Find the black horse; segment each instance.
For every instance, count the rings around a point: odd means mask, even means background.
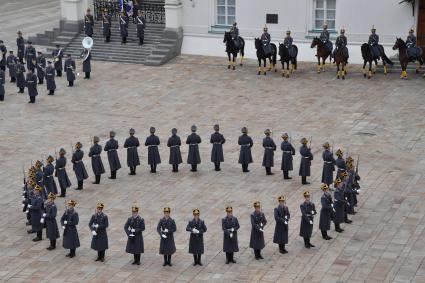
[[[295,70],[297,69],[297,59],[298,49],[296,45],[292,45],[292,48],[294,48],[294,55],[296,56],[290,56],[289,51],[289,50],[286,45],[280,43],[279,47],[279,51],[280,59],[282,66],[282,76],[285,77],[289,78],[290,74]],[[284,66],[285,62],[287,66],[287,70],[285,72],[285,68]],[[291,63],[291,69],[289,69],[289,63]]]
[[[230,32],[225,32],[224,34],[224,38],[223,43],[226,43],[226,50],[228,57],[228,68],[229,70],[233,64],[233,70],[235,70],[235,67],[237,55],[239,53],[241,54],[241,58],[240,65],[241,67],[243,65],[244,53],[245,42],[243,38],[239,37],[240,42],[240,46],[236,46],[234,40],[233,40]],[[230,58],[232,54],[233,58]]]
[[[317,37],[315,37],[312,42],[311,44],[311,48],[313,48],[317,46],[317,52],[316,56],[318,61],[318,66],[317,73],[320,73],[321,71],[325,71],[325,63],[328,56],[331,63],[332,57],[331,55],[332,51],[328,49],[326,45]],[[320,62],[320,59],[322,59],[322,62]]]
[[[373,53],[372,46],[366,43],[364,43],[361,47],[361,51],[364,62],[363,66],[364,76],[366,78],[370,79],[372,75],[375,71],[372,67],[372,63],[375,62],[375,66],[377,66],[379,62],[376,62],[382,58],[382,60],[384,67],[384,73],[386,76],[387,72],[387,64],[392,65],[394,64],[386,55],[383,47],[378,45],[380,56],[377,56]],[[369,64],[369,70],[367,73],[365,68],[367,63]]]
[[[407,46],[405,42],[400,38],[397,38],[395,43],[393,47],[393,50],[399,50],[399,59],[402,70],[402,73],[400,77],[402,79],[407,79],[407,66],[409,62],[413,62],[418,61],[418,65],[416,69],[416,73],[419,73],[420,65],[421,67],[424,63],[424,59],[422,57],[418,58],[409,58],[409,56],[407,52]]]
[[[340,43],[337,47],[337,49],[334,57],[337,68],[337,79],[341,78],[339,77],[341,76],[343,80],[345,79],[345,75],[347,75],[347,73],[346,66],[348,62],[348,58],[347,56],[348,52],[346,49],[347,47],[342,45],[342,43]]]
[[[265,54],[262,44],[263,44],[261,40],[259,38],[255,38],[255,46],[257,51],[256,52],[257,57],[259,66],[258,75],[260,75],[262,71],[265,76],[266,74],[266,69],[265,71],[266,65],[266,60],[269,59],[270,65],[268,70],[271,71],[273,68],[275,72],[277,71],[275,67],[276,63],[277,52],[277,48],[275,44],[271,43],[270,44],[272,49],[272,53],[268,55]],[[264,63],[264,71],[262,66],[261,65],[261,61],[265,62]]]

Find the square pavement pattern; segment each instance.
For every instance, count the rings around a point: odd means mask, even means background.
[[[36,104],[28,104],[28,95],[18,94],[15,86],[7,82],[5,102],[0,103],[1,208],[0,227],[0,280],[10,282],[170,282],[229,281],[272,282],[425,282],[425,232],[425,161],[425,80],[411,73],[409,81],[400,81],[398,73],[378,74],[370,80],[364,79],[358,69],[350,68],[346,81],[336,80],[333,69],[317,75],[313,64],[301,63],[298,70],[289,80],[271,72],[264,76],[257,76],[255,61],[233,71],[227,70],[225,58],[180,56],[165,66],[154,68],[137,65],[92,62],[92,80],[77,79],[75,87],[68,88],[64,77],[56,79],[58,88],[54,97],[46,96],[45,85],[40,86]],[[66,258],[59,238],[57,250],[47,252],[48,240],[32,243],[33,235],[26,234],[25,217],[21,207],[22,166],[29,167],[31,162],[55,153],[61,146],[67,150],[68,164],[67,171],[75,188],[76,182],[70,163],[71,144],[81,140],[86,155],[84,161],[90,176],[83,191],[69,190],[66,200],[75,199],[80,217],[79,232],[81,244],[74,259]],[[300,210],[303,190],[311,190],[318,212],[320,208],[322,162],[321,158],[322,144],[326,141],[360,159],[361,191],[356,215],[352,216],[353,224],[344,226],[344,234],[329,231],[334,240],[324,241],[321,237],[316,216],[312,241],[317,247],[307,250],[299,236]],[[136,176],[129,176],[126,166],[119,171],[117,180],[108,180],[104,174],[100,185],[91,185],[94,178],[87,155],[91,137],[98,134],[104,146],[110,130],[116,131],[120,147],[121,164],[125,165],[126,155],[122,146],[130,128],[134,127],[141,142],[148,136],[150,126],[155,126],[161,141],[160,150],[162,161],[156,174],[149,173],[146,146],[139,149],[142,164]],[[179,173],[171,173],[166,144],[171,128],[176,127],[184,142],[192,124],[196,124],[202,140],[200,147],[202,163],[196,173],[190,172],[187,164],[182,165]],[[280,145],[282,131],[290,133],[297,152],[294,161],[293,179],[284,183],[280,169],[281,150],[276,150],[274,176],[267,176],[261,166],[263,150],[261,144],[265,128],[272,129],[276,143]],[[134,203],[139,205],[146,222],[145,247],[141,266],[131,265],[132,256],[125,253],[126,237],[123,226]],[[109,245],[105,263],[94,262],[97,253],[90,249],[91,236],[88,225],[89,219],[98,201],[106,203],[105,212],[109,217]],[[170,206],[177,225],[175,236],[177,251],[173,258],[173,267],[162,267],[162,257],[158,253],[160,238],[155,229],[165,206]],[[226,205],[232,205],[241,225],[239,236],[240,252],[236,254],[237,264],[226,265],[222,247],[221,221]],[[206,224],[204,266],[194,268],[188,250],[189,233],[184,230],[194,207],[199,207]],[[288,255],[279,254],[277,245],[272,243],[274,227],[273,210],[280,194],[285,194],[291,214]],[[250,226],[249,214],[253,211],[252,202],[260,200],[269,223],[265,228],[266,247],[263,251],[264,260],[257,261],[249,248]],[[302,136],[313,137],[312,185],[302,187],[298,173],[300,157],[298,151],[299,141]],[[237,141],[242,126],[247,126],[254,140],[252,172],[243,174],[237,161],[239,152]],[[220,172],[215,172],[210,161],[211,144],[208,139],[216,122],[227,140],[224,146],[225,161]],[[57,199],[58,215],[62,215],[65,199]],[[105,168],[109,170],[106,154],[101,153]],[[183,160],[187,158],[187,145],[182,145]]]

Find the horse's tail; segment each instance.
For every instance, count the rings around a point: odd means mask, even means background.
[[[383,61],[387,64],[391,65],[395,64],[386,56],[384,49],[382,47],[381,53],[382,51],[381,57]]]
[[[272,59],[273,65],[276,65],[277,59],[277,48],[275,44],[274,43],[270,44],[272,45],[273,51],[274,51],[272,55]]]
[[[293,46],[295,50],[295,56],[293,60],[294,70],[298,69],[297,68],[297,63],[298,47],[295,45],[293,45]]]
[[[241,44],[240,53],[243,58],[244,54],[245,40],[241,37],[239,37],[241,42]]]

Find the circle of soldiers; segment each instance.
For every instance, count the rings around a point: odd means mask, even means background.
[[[46,227],[46,236],[50,241],[50,246],[46,249],[51,250],[56,249],[56,242],[60,235],[56,218],[58,212],[55,203],[56,196],[65,197],[67,190],[71,185],[66,169],[66,151],[61,147],[58,157],[48,156],[44,165],[39,159],[28,171],[28,179],[24,170],[24,184],[22,194],[22,206],[31,229],[27,233],[36,233],[35,241],[42,241],[42,229]],[[322,191],[319,227],[324,240],[333,239],[328,234],[333,221],[337,233],[343,232],[342,223],[351,223],[347,216],[356,213],[354,209],[357,205],[357,196],[360,190],[358,170],[358,159],[356,166],[352,157],[347,154],[347,159],[339,148],[334,159],[333,148],[327,141],[323,146],[323,157]],[[111,172],[110,179],[116,179],[116,174],[121,165],[117,151],[120,146],[115,138],[115,132],[111,131],[110,138],[102,149],[99,138],[95,136],[89,154],[95,179],[94,184],[100,184],[101,176],[105,171],[101,157],[101,152],[106,150]],[[128,238],[125,252],[135,255],[133,264],[140,265],[141,255],[144,251],[143,232],[146,226],[137,205],[132,205],[131,214],[123,228]],[[108,245],[107,229],[109,224],[108,217],[104,212],[105,204],[98,203],[88,225],[92,235],[91,248],[99,253],[96,260],[103,262]],[[69,250],[67,257],[73,258],[80,244],[77,228],[79,221],[75,200],[69,200],[65,211],[60,219],[60,224],[62,228],[63,248]],[[171,208],[165,207],[163,211],[164,215],[158,222],[157,231],[160,241],[159,253],[164,256],[164,266],[171,266],[171,257],[176,251],[173,234],[177,231],[176,221],[171,217]],[[229,206],[225,208],[226,216],[222,219],[223,249],[226,255],[226,264],[235,263],[234,254],[239,251],[238,238],[239,221],[233,214],[233,208]],[[207,231],[206,223],[200,218],[200,208],[193,208],[193,219],[186,225],[186,231],[190,233],[189,246],[189,253],[193,254],[194,265],[202,265],[201,257],[204,252],[203,234]],[[288,235],[290,215],[285,196],[281,195],[277,199],[278,204],[273,213],[276,221],[273,240],[278,245],[280,253],[287,254]],[[254,250],[255,259],[262,259],[261,250],[265,247],[264,230],[267,221],[260,202],[253,202],[254,210],[250,216],[251,226],[250,248]],[[315,205],[311,200],[311,193],[307,190],[303,192],[304,202],[300,204],[301,216],[300,235],[304,240],[305,248],[315,247],[310,241],[313,229],[313,222],[317,213]],[[129,175],[136,175],[136,169],[140,164],[138,152],[139,142],[134,129],[130,129],[129,136],[123,144],[127,151],[127,165],[130,170]],[[239,161],[243,172],[249,172],[248,165],[253,162],[251,152],[254,142],[248,134],[248,129],[243,126],[238,141],[240,146]],[[196,172],[198,166],[201,162],[199,148],[202,139],[197,133],[197,128],[194,124],[186,141],[189,148],[187,162],[191,167],[191,171]],[[220,125],[214,125],[214,132],[209,139],[212,145],[211,158],[215,171],[220,171],[220,164],[224,161],[223,146],[226,140],[220,132]],[[295,151],[288,133],[283,133],[281,138],[283,180],[291,179],[289,172],[293,170],[293,158]],[[84,154],[81,142],[77,142],[73,151],[71,160],[78,184],[76,190],[83,190],[83,183],[88,177],[83,160]],[[304,185],[308,185],[307,178],[310,174],[310,168],[313,157],[311,150],[311,140],[302,137],[300,150],[301,160],[299,174]],[[150,127],[150,136],[146,137],[145,145],[148,149],[148,163],[151,169],[151,173],[155,174],[157,166],[161,161],[158,149],[161,140],[155,134],[155,127]],[[180,149],[181,140],[177,133],[177,129],[173,128],[167,144],[170,150],[169,162],[172,166],[172,172],[177,172],[182,160]],[[271,131],[267,129],[262,143],[264,150],[262,166],[266,168],[266,175],[272,175],[271,169],[274,165],[274,152],[277,148],[271,136]],[[57,177],[60,189],[59,195],[54,177]],[[333,185],[334,195],[331,195],[331,185]]]

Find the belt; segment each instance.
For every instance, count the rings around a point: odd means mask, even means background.
[[[117,150],[115,149],[112,149],[108,150],[108,152],[115,151]]]
[[[64,167],[60,168],[57,168],[57,170],[64,170],[66,168]]]
[[[92,155],[92,158],[99,157],[99,154],[95,155]]]
[[[303,156],[303,158],[309,159],[310,157]]]
[[[54,175],[50,175],[46,176],[46,178],[49,178],[53,176]]]
[[[189,146],[193,146],[198,145],[197,143],[193,144],[195,143],[190,143]]]
[[[340,171],[345,171],[345,169],[339,168],[337,169]]]
[[[292,151],[283,151],[283,153],[292,153]]]
[[[324,161],[324,163],[328,164],[332,164],[334,162]]]
[[[240,146],[250,146],[250,144],[243,144]]]
[[[74,163],[81,163],[83,161],[81,160],[77,161],[74,161]]]
[[[220,142],[215,142],[212,144],[223,144]]]
[[[265,147],[265,149],[272,149],[273,150],[275,148],[271,147]]]
[[[172,145],[169,147],[180,147],[180,145]]]
[[[157,147],[159,145],[148,145],[148,147]]]
[[[134,148],[138,148],[135,146],[131,146],[133,147],[128,147],[128,149]]]

